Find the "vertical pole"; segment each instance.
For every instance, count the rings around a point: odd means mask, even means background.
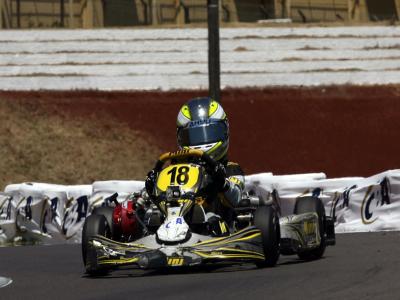
[[[69,0],[69,26],[70,28],[74,28],[74,9],[73,0]]]
[[[21,19],[20,17],[21,13],[20,6],[21,8],[20,4],[20,0],[17,0],[17,9],[16,7],[17,13],[17,27],[20,28],[21,28]]]
[[[219,42],[220,44],[219,33],[219,0],[207,0],[208,24],[208,59],[209,81],[209,96],[215,100],[219,102],[221,100],[220,97],[220,49]]]
[[[60,0],[60,26],[63,27],[64,27],[64,0]]]

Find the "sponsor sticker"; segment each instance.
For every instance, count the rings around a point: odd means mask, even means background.
[[[182,266],[184,263],[184,258],[180,257],[169,257],[167,262],[169,266]]]

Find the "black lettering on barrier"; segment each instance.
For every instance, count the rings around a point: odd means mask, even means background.
[[[57,209],[58,203],[58,198],[56,197],[50,200],[50,223],[51,222],[55,221],[56,217],[58,217]],[[46,208],[42,220],[41,229],[43,233],[48,233],[47,227],[46,226],[46,222],[49,210],[48,208]]]
[[[12,204],[12,197],[9,197],[8,202],[6,214],[6,220],[11,220]]]
[[[76,202],[70,211],[67,211],[64,216],[64,219],[62,227],[62,231],[64,235],[66,235],[68,231],[69,228],[78,223],[82,220],[80,219],[85,219],[87,214],[88,208],[88,197],[86,196],[80,196],[76,201]]]
[[[373,199],[374,201],[375,195],[376,194],[372,193],[371,194],[368,198],[366,202],[364,216],[365,214],[365,219],[367,220],[371,219],[371,218],[373,214],[373,213],[370,212],[370,205],[372,201]]]
[[[31,220],[32,218],[32,209],[31,211],[32,198],[30,195],[26,200],[26,204],[24,209],[25,211],[25,217],[27,220]]]
[[[72,219],[71,221],[70,212],[66,212],[64,216],[64,218],[62,226],[62,231],[64,235],[66,235],[69,227],[69,226],[74,223],[73,222],[74,220]]]
[[[352,190],[357,188],[357,185],[354,185],[349,188],[346,188],[342,194],[336,198],[333,205],[332,216],[336,217],[336,210],[338,205],[341,199],[343,201],[339,208],[342,209],[346,207],[349,207],[350,198],[350,194]]]
[[[0,217],[3,215],[4,211],[4,206],[5,202],[9,199],[6,199],[2,204],[0,207]],[[7,221],[7,217],[6,215],[6,219]]]
[[[391,203],[390,198],[390,194],[391,188],[389,179],[386,177],[379,182],[380,189],[373,191],[374,186],[369,187],[365,196],[361,208],[361,212],[362,222],[365,224],[371,224],[376,221],[379,217],[376,217],[372,220],[371,220],[374,214],[374,208],[371,204],[373,200],[377,201],[375,207],[386,205],[388,205]]]
[[[352,187],[348,188],[344,191],[342,196],[343,198],[343,202],[341,206],[341,208],[348,207],[349,205],[350,196],[350,192],[354,189],[357,188],[357,185],[353,185]]]
[[[389,179],[386,177],[380,182],[381,192],[381,198],[382,196],[381,202],[381,206],[385,204],[390,204],[390,195],[391,187]]]
[[[88,200],[87,196],[82,196],[78,198],[77,201],[78,204],[77,211],[78,214],[76,223],[81,222],[79,221],[83,218],[86,218],[88,207]]]
[[[58,215],[57,211],[58,203],[58,198],[56,197],[50,200],[51,204],[50,208],[51,210],[51,222],[53,222],[56,218]]]

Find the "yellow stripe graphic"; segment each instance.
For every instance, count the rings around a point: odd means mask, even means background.
[[[261,235],[261,232],[257,230],[256,230],[252,232],[256,232],[256,233],[249,236],[244,237],[235,239],[231,239],[231,237],[226,238],[219,241],[211,240],[213,241],[206,241],[193,245],[196,246],[212,246],[216,245],[225,244],[252,239]]]
[[[265,258],[264,256],[256,255],[249,255],[231,254],[215,254],[217,255],[201,252],[197,251],[193,252],[203,258],[223,258],[221,259],[227,258],[225,259],[232,258],[236,258],[253,259],[257,259],[264,260]]]
[[[99,265],[108,264],[125,264],[134,263],[138,261],[138,258],[134,257],[136,258],[123,259],[122,257],[121,259],[109,260],[99,261],[98,263]]]

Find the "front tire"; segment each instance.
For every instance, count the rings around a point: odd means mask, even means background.
[[[84,264],[86,271],[89,275],[104,275],[108,272],[104,270],[98,270],[87,264],[88,260],[89,248],[90,247],[89,243],[89,239],[94,236],[98,235],[106,237],[110,237],[111,233],[106,217],[102,215],[93,214],[86,218],[83,228],[82,235],[82,256]]]
[[[321,200],[317,197],[307,196],[309,197],[301,197],[296,200],[294,211],[294,214],[300,214],[313,212],[317,213],[318,217],[319,225],[319,230],[321,242],[317,248],[298,253],[298,257],[303,260],[313,260],[318,259],[322,257],[325,251],[326,246],[325,229],[325,209],[323,204]]]
[[[95,207],[92,212],[91,215],[103,215],[106,219],[109,227],[110,233],[110,237],[114,239],[114,235],[113,216],[114,208],[112,207],[106,207],[102,206],[100,207]]]
[[[280,231],[279,218],[277,213],[275,209],[270,205],[266,206],[262,206],[257,209],[254,216],[254,225],[261,231],[265,260],[262,262],[256,262],[257,267],[271,267],[275,266],[279,258],[280,254]]]

